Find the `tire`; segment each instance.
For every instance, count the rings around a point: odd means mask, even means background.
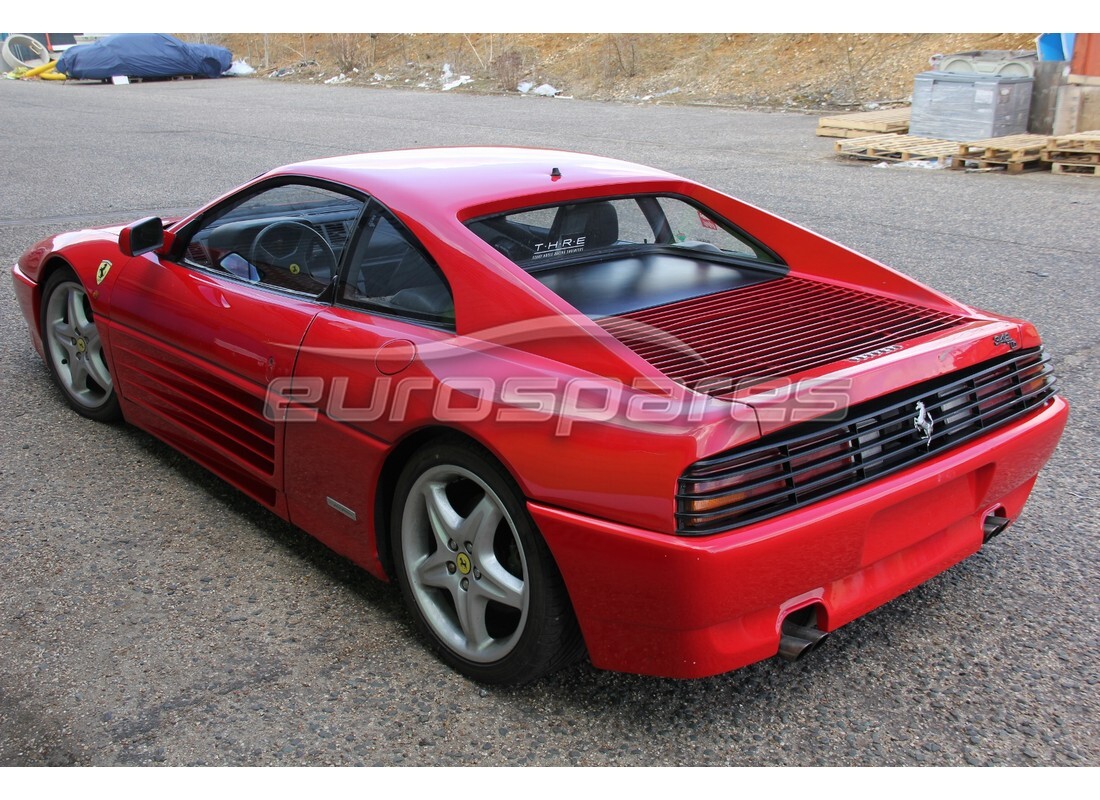
[[[484,684],[521,685],[568,665],[583,655],[583,643],[562,579],[548,549],[530,517],[516,483],[488,452],[470,443],[458,440],[435,443],[417,452],[405,466],[396,487],[391,526],[391,541],[397,581],[417,627],[443,660],[462,673]]]
[[[87,293],[83,285],[69,268],[54,271],[44,285],[40,312],[41,330],[46,363],[54,382],[61,391],[68,405],[80,415],[101,422],[113,421],[121,418],[120,406]]]

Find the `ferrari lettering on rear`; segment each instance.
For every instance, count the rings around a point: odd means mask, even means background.
[[[899,351],[904,348],[900,345],[890,345],[890,346],[879,348],[850,358],[849,360],[856,363],[860,363],[880,356]]]

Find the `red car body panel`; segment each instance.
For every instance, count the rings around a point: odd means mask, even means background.
[[[697,677],[723,672],[775,654],[785,615],[812,604],[821,630],[833,630],[954,564],[982,546],[982,521],[996,508],[1014,520],[1066,423],[1067,405],[1055,396],[1043,408],[954,449],[834,497],[734,530],[696,537],[676,536],[677,482],[690,464],[791,426],[791,413],[824,381],[842,387],[851,406],[986,362],[1004,353],[1003,334],[1023,349],[1040,346],[1032,325],[966,307],[874,261],[748,204],[663,171],[567,152],[497,148],[459,148],[373,154],[320,160],[274,170],[238,192],[283,177],[304,176],[363,192],[381,202],[410,230],[445,273],[455,306],[454,331],[271,291],[176,264],[161,252],[128,258],[119,251],[117,227],[61,234],[30,248],[13,270],[17,296],[40,355],[40,289],[51,268],[67,263],[87,287],[126,419],[186,453],[258,501],[384,580],[388,570],[379,510],[388,507],[386,476],[408,443],[447,426],[487,447],[516,480],[563,576],[593,662],[597,667],[676,677]],[[717,399],[678,384],[476,236],[463,223],[486,214],[537,205],[634,193],[676,194],[692,198],[774,248],[793,275],[905,301],[960,317],[959,325],[866,360],[834,363]],[[518,380],[587,387],[597,405],[557,396],[554,414],[546,414],[508,382]],[[167,229],[177,237],[236,190]],[[95,276],[102,261],[113,262],[105,277]]]
[[[535,504],[533,514],[565,576],[594,666],[681,678],[708,676],[735,669],[777,653],[781,621],[791,612],[809,604],[818,608],[818,627],[830,632],[948,568],[982,547],[982,521],[994,508],[1003,508],[1009,518],[1018,518],[1040,467],[1049,459],[1065,425],[1068,408],[1061,398],[1019,426],[989,434],[972,447],[956,451],[848,493],[733,532],[698,538],[674,538]]]

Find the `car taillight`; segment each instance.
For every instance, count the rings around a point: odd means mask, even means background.
[[[691,491],[692,497],[686,501],[684,510],[690,513],[704,513],[735,505],[740,506],[756,497],[773,494],[784,489],[785,483],[781,451],[777,449],[754,453],[739,461],[723,465],[722,474],[711,478],[692,481]]]

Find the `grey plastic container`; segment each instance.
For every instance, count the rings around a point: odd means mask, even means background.
[[[1026,133],[1033,83],[1033,78],[974,74],[970,75],[931,71],[918,74],[915,79],[909,135],[951,140],[963,142]]]

